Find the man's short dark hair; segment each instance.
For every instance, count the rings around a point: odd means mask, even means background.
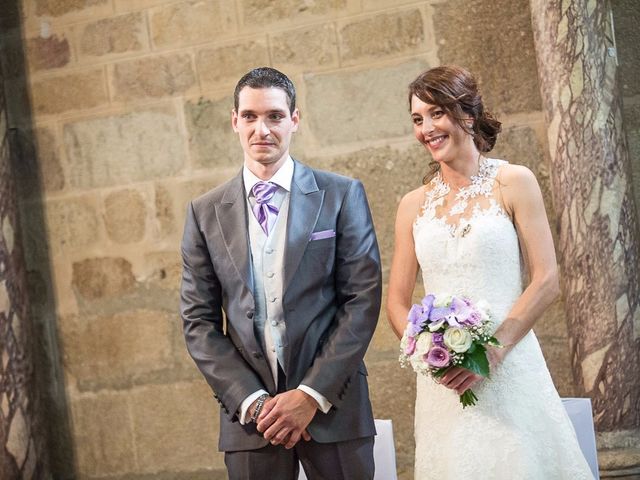
[[[296,106],[296,98],[295,87],[289,78],[281,72],[271,67],[260,67],[250,71],[239,80],[234,91],[234,106],[237,113],[239,105],[239,96],[240,92],[244,87],[248,87],[256,89],[273,87],[282,89],[287,94],[287,100],[291,115],[294,111]]]

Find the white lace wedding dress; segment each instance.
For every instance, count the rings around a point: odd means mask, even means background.
[[[491,377],[472,388],[479,399],[476,405],[463,409],[456,393],[422,375],[418,375],[415,411],[415,429],[416,451],[415,480],[477,479],[482,480],[571,480],[594,479],[579,448],[573,428],[554,386],[535,335],[530,331],[512,350]],[[459,191],[453,200],[445,203],[449,189],[438,174],[428,185],[424,208],[413,227],[416,255],[422,270],[425,293],[443,293],[465,295],[473,301],[487,300],[497,325],[502,321],[522,291],[520,249],[514,225],[497,199],[496,173],[505,160],[483,159],[477,176],[473,178],[471,185]]]

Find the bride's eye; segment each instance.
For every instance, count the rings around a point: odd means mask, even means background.
[[[413,118],[412,116],[412,120],[414,124],[414,125],[418,125],[422,124],[422,118],[420,117],[414,116]]]
[[[436,110],[432,112],[432,118],[436,119],[440,118],[444,115],[444,111],[442,110]]]

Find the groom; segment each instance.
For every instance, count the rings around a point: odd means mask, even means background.
[[[380,308],[381,278],[378,247],[363,186],[359,181],[307,167],[289,156],[289,143],[299,124],[294,85],[283,73],[268,67],[254,69],[241,78],[235,89],[232,122],[244,152],[244,166],[238,176],[191,202],[188,209],[182,246],[183,266],[181,309],[187,348],[221,405],[219,449],[223,451],[230,479],[297,479],[299,459],[309,479],[373,479],[373,437],[375,433],[363,357],[375,328]]]

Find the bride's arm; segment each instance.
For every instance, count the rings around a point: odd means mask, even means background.
[[[405,195],[400,202],[396,216],[395,229],[395,240],[394,251],[387,292],[386,311],[389,322],[395,334],[401,339],[407,322],[407,315],[411,306],[412,295],[415,286],[418,269],[418,263],[416,257],[412,230],[414,221],[419,210],[424,190],[420,188]]]
[[[541,192],[535,176],[525,167],[512,165],[504,167],[500,179],[502,193],[505,206],[512,215],[525,261],[529,268],[530,282],[513,306],[507,317],[497,330],[495,336],[506,348],[491,351],[491,356],[497,361],[501,360],[515,344],[526,335],[538,319],[559,294],[558,274],[554,246]]]

